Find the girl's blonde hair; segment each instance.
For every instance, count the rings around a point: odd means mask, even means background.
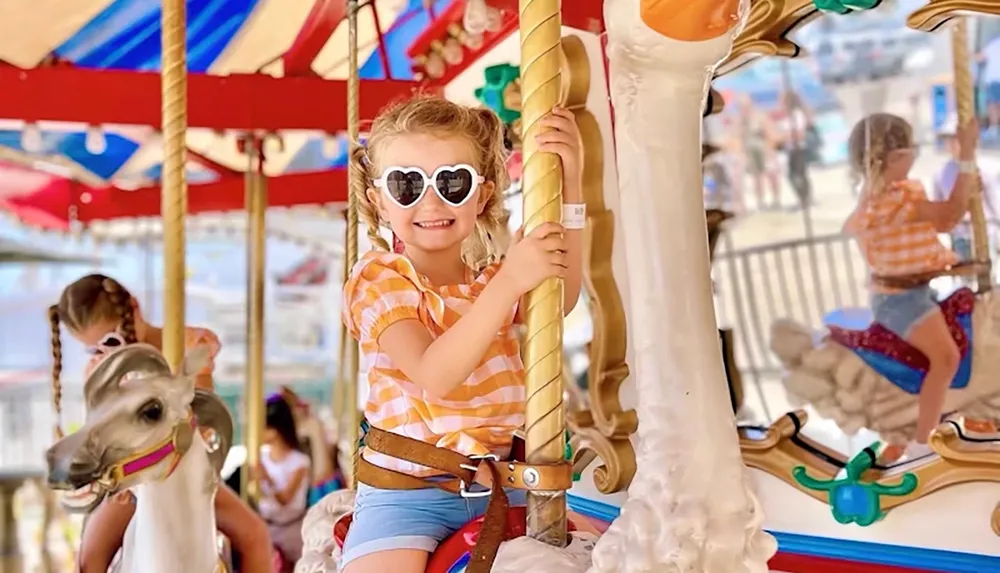
[[[380,148],[388,140],[397,136],[413,133],[424,133],[464,136],[473,146],[477,162],[474,166],[487,181],[494,183],[495,188],[477,220],[474,233],[463,246],[463,260],[473,269],[480,270],[487,265],[500,259],[509,241],[508,214],[503,201],[503,193],[510,184],[506,166],[506,149],[504,145],[504,125],[494,112],[485,108],[471,108],[448,101],[440,97],[421,95],[393,105],[382,111],[372,124],[366,147],[356,147],[351,156],[349,164],[353,182],[350,191],[356,196],[359,219],[367,225],[369,239],[374,248],[389,251],[389,245],[379,233],[379,228],[388,222],[382,221],[374,204],[369,200],[367,191],[381,174],[376,172]]]
[[[869,187],[878,186],[882,176],[888,155],[893,151],[910,148],[914,145],[912,126],[900,116],[884,113],[877,113],[865,117],[856,124],[849,137],[848,150],[851,172],[857,183],[866,182]]]
[[[52,399],[58,413],[61,397],[62,349],[60,324],[65,324],[70,331],[79,332],[100,321],[115,320],[119,321],[125,344],[133,344],[137,342],[133,298],[127,289],[114,279],[100,274],[91,274],[81,278],[66,287],[62,292],[58,303],[49,308],[48,315],[51,332],[51,348],[53,360],[51,374]]]

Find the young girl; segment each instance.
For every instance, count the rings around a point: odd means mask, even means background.
[[[849,154],[852,168],[863,180],[859,203],[845,225],[845,231],[855,235],[874,277],[897,277],[941,270],[958,262],[958,258],[938,240],[938,234],[950,231],[966,213],[971,188],[977,176],[975,162],[978,128],[974,123],[959,129],[959,173],[950,197],[944,201],[929,201],[921,183],[908,178],[916,153],[910,125],[904,119],[888,114],[874,114],[862,120],[853,130],[849,139]],[[883,453],[884,462],[894,461],[903,455],[912,460],[932,452],[926,443],[930,433],[940,422],[946,393],[959,365],[960,355],[932,291],[928,285],[907,289],[889,288],[873,280],[871,306],[875,321],[903,338],[926,355],[930,363],[919,397],[919,412],[914,442],[905,447],[892,446]]]
[[[290,573],[301,556],[303,544],[301,532],[302,522],[306,512],[309,484],[310,458],[301,451],[292,408],[281,394],[269,397],[266,403],[266,422],[257,474],[260,481],[262,495],[258,506],[260,514],[268,524],[272,539],[282,558],[282,573]]]
[[[49,308],[49,316],[52,330],[53,378],[53,393],[57,396],[61,393],[62,349],[59,325],[64,325],[73,337],[85,345],[93,357],[87,368],[88,375],[103,358],[105,354],[123,345],[142,342],[162,349],[162,330],[146,322],[141,314],[138,303],[122,285],[110,277],[94,274],[83,277],[65,288],[57,304]],[[82,573],[105,573],[121,546],[126,529],[135,511],[134,499],[128,491],[106,501],[89,515],[83,535],[79,567]],[[226,487],[220,487],[216,497],[216,512],[219,529],[228,536],[236,550],[243,556],[244,573],[270,573],[270,543],[266,524]],[[211,346],[213,358],[219,351],[219,341],[213,333],[205,329],[187,328],[185,344],[188,350],[202,344]],[[210,391],[213,387],[211,364],[196,379],[197,386]]]
[[[351,168],[360,183],[353,191],[359,200],[359,216],[369,225],[369,239],[379,249],[365,254],[352,271],[344,289],[344,319],[361,345],[370,369],[366,418],[372,427],[469,456],[492,454],[508,460],[515,430],[524,424],[525,391],[516,331],[512,326],[520,297],[549,277],[563,277],[567,313],[577,301],[580,289],[581,233],[550,222],[515,240],[502,260],[494,241],[504,233],[502,193],[508,184],[501,121],[491,110],[465,108],[442,99],[421,97],[385,110],[372,124],[367,146],[352,157]],[[346,573],[384,572],[423,573],[430,552],[447,536],[486,511],[487,497],[467,498],[434,488],[403,490],[373,488],[360,479],[353,522],[343,548],[342,565]],[[536,139],[541,151],[556,153],[562,160],[565,204],[582,204],[582,165],[580,136],[572,113],[557,109],[541,121],[550,129]],[[366,449],[364,460],[389,472],[439,480],[441,472]],[[377,231],[381,225],[390,228],[403,244],[403,254],[393,254]],[[510,492],[511,505],[524,504],[523,496]]]

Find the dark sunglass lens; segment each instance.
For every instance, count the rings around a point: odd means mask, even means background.
[[[469,195],[473,187],[473,175],[468,169],[462,168],[446,170],[440,171],[437,175],[435,183],[437,189],[445,201],[453,205],[461,204]]]
[[[105,340],[102,345],[106,347],[113,348],[118,347],[122,345],[122,341],[114,337],[112,337]]]
[[[397,201],[400,205],[407,206],[413,205],[420,199],[425,187],[423,174],[416,172],[406,172],[399,170],[394,170],[386,175],[385,179],[386,187],[393,199]]]

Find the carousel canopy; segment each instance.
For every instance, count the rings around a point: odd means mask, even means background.
[[[58,0],[3,3],[0,14],[0,205],[26,222],[44,227],[66,227],[72,219],[84,221],[158,214],[162,146],[158,130],[160,119],[160,2],[156,0],[79,0],[68,5]],[[242,174],[249,163],[236,144],[248,128],[278,133],[265,145],[265,172],[270,176],[271,202],[280,205],[339,202],[345,198],[346,136],[347,27],[344,0],[188,0],[188,173],[191,212],[237,209],[243,205]],[[359,43],[361,47],[362,118],[370,118],[386,102],[409,93],[416,87],[406,49],[433,20],[433,13],[452,4],[454,0],[380,0],[364,3],[359,16]]]
[[[163,157],[160,131],[161,3],[157,0],[39,0],[0,3],[0,206],[30,225],[67,230],[73,223],[159,215],[159,186]],[[345,0],[187,0],[189,213],[243,209],[243,175],[249,164],[238,143],[249,132],[275,134],[266,138],[264,171],[269,177],[269,203],[274,206],[339,203],[346,200],[346,92],[348,33]],[[373,117],[382,106],[419,88],[439,89],[517,28],[515,0],[490,0],[491,19],[477,42],[464,42],[458,55],[440,50],[441,38],[458,38],[466,0],[371,0],[361,3],[359,30],[362,122]],[[603,21],[601,0],[579,0],[564,7],[565,25],[600,33]],[[414,73],[415,62],[425,62],[435,50],[447,60],[444,74]]]

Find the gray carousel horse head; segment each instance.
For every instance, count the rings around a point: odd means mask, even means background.
[[[233,432],[233,421],[224,404],[213,393],[195,390],[195,376],[209,362],[208,348],[198,347],[186,356],[179,374],[174,375],[161,353],[150,345],[137,344],[124,347],[108,355],[89,376],[83,389],[87,411],[85,423],[79,430],[57,442],[46,453],[49,485],[54,489],[75,490],[84,501],[72,506],[94,508],[106,495],[150,481],[167,477],[175,464],[190,449],[196,425],[211,429],[210,456],[213,466],[220,470],[231,443]]]

